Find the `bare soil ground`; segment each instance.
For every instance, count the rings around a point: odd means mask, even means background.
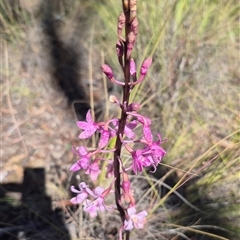
[[[41,184],[45,184],[45,195],[51,198],[51,203],[58,201],[59,206],[62,200],[68,200],[70,196],[68,191],[72,175],[69,171],[69,167],[73,163],[74,159],[71,149],[71,145],[76,144],[78,133],[78,129],[75,123],[77,119],[73,109],[68,105],[64,94],[59,91],[53,83],[51,73],[49,57],[46,48],[44,36],[39,27],[30,31],[26,30],[24,39],[19,46],[2,43],[2,70],[1,74],[2,96],[2,105],[1,109],[2,123],[2,153],[0,174],[1,180],[1,190],[7,196],[17,200],[23,200],[23,189],[30,188],[36,189],[30,191],[32,196],[35,196],[35,201],[44,201],[37,198],[43,194],[29,181],[29,185],[24,182],[26,171],[30,169],[41,169],[45,178],[41,180]],[[4,222],[6,212],[1,212],[1,222]],[[13,184],[11,188],[9,182]],[[25,187],[21,187],[23,183]],[[7,226],[0,226],[3,228]]]

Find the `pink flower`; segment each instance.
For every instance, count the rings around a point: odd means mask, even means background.
[[[101,133],[101,135],[98,146],[99,146],[100,149],[104,148],[108,143],[111,136],[111,135],[110,131],[104,129]]]
[[[108,189],[104,190],[105,189],[99,186],[94,190],[93,191],[93,192],[95,196],[95,200],[91,201],[92,200],[86,200],[84,206],[84,211],[88,212],[92,218],[97,216],[97,212],[99,211],[104,212],[102,211],[107,210],[109,211],[113,209],[113,207],[111,206],[106,206],[104,202],[104,198],[108,195],[111,190],[112,184],[111,185]]]
[[[87,199],[84,205],[83,211],[84,209],[84,211],[89,213],[90,217],[94,218],[95,217],[97,216],[97,213],[99,209],[97,205],[99,204],[98,202],[89,200],[90,199]]]
[[[143,168],[143,167],[147,167],[151,165],[151,159],[150,159],[146,156],[144,156],[144,150],[139,149],[135,151],[133,151],[131,152],[133,160],[132,167],[133,170],[135,174],[140,173],[138,172],[142,172]]]
[[[97,212],[99,211],[103,212],[105,209],[104,202],[104,198],[100,195],[104,192],[104,188],[103,188],[99,186],[93,191],[96,195],[96,199],[94,201],[88,200],[85,203],[84,207],[84,211],[88,212],[92,218],[97,216]]]
[[[89,175],[90,175],[91,180],[94,181],[96,180],[98,176],[101,171],[99,168],[99,162],[98,164],[97,160],[96,160],[91,163],[89,165],[86,171],[84,172]]]
[[[149,148],[150,148],[151,154],[154,161],[155,165],[158,165],[160,162],[163,156],[164,157],[166,155],[166,151],[161,147],[160,147],[158,142],[154,142]]]
[[[135,129],[138,123],[138,121],[134,120],[126,124],[124,129],[124,133],[128,138],[133,140],[135,137],[135,133],[133,131],[134,127]],[[117,119],[114,123],[113,121],[113,125],[114,125],[117,133],[118,130],[118,126],[119,122]]]
[[[137,174],[143,170],[143,167],[147,167],[151,165],[153,161],[152,162],[151,155],[149,158],[149,154],[145,154],[146,150],[144,149],[140,149],[134,150],[124,141],[123,140],[121,136],[121,140],[126,149],[132,156],[132,164],[131,168],[132,168],[134,173]]]
[[[158,136],[159,140],[155,142],[151,141],[145,141],[144,139],[140,140],[147,145],[145,149],[144,150],[144,155],[149,158],[152,158],[153,161],[152,162],[153,167],[156,169],[156,167],[160,162],[163,156],[164,157],[166,155],[166,151],[161,147],[159,145],[163,142],[159,133]]]
[[[132,230],[135,226],[135,228],[139,229],[143,228],[145,223],[146,223],[146,216],[148,215],[147,211],[143,211],[136,214],[136,209],[133,205],[133,207],[129,207],[127,210],[128,216],[128,220],[125,220],[124,223],[124,229],[127,230]]]
[[[136,117],[139,123],[141,123],[143,126],[143,135],[147,142],[152,142],[153,139],[150,127],[151,123],[151,120],[148,118],[135,112],[127,112],[128,114]]]
[[[86,184],[87,183],[81,182],[79,185],[80,192],[79,190],[78,190],[73,186],[71,186],[71,191],[75,193],[78,193],[78,195],[70,200],[73,204],[77,204],[81,203],[85,200],[87,199],[88,195],[95,196],[93,192],[90,190]]]
[[[75,163],[71,166],[70,171],[77,171],[81,169],[87,169],[87,168],[89,165],[90,158],[92,155],[92,153],[88,153],[87,149],[83,146],[81,146],[76,150],[73,146],[72,149],[73,153],[81,158],[76,162],[78,163]]]
[[[80,139],[85,139],[90,137],[95,133],[98,128],[99,130],[99,128],[98,124],[94,122],[91,116],[91,114],[90,110],[89,110],[86,115],[86,122],[82,121],[78,121],[77,124],[77,125],[80,129],[84,130],[79,136]]]

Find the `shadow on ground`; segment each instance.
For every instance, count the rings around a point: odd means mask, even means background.
[[[51,198],[46,195],[45,190],[45,172],[43,168],[24,168],[24,178],[22,184],[10,183],[0,185],[0,200],[1,204],[0,211],[0,239],[8,240],[17,239],[31,239],[40,240],[44,239],[57,240],[70,240],[70,236],[64,222],[62,210],[58,209],[53,211],[51,208]],[[8,197],[9,193],[15,193],[21,193],[21,198],[19,204],[16,203]]]

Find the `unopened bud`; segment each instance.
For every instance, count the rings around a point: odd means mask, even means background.
[[[136,103],[131,103],[128,107],[127,111],[130,112],[134,112],[132,111],[136,112],[141,108],[140,104]]]
[[[134,18],[134,19],[131,24],[131,28],[132,32],[136,35],[138,34],[138,22],[137,18]]]
[[[132,50],[133,49],[136,37],[134,33],[132,31],[128,34],[127,39],[127,57],[129,58],[131,54]]]
[[[133,87],[135,85],[140,83],[144,80],[146,73],[147,75],[148,70],[152,63],[152,58],[147,58],[142,64],[140,71],[140,76],[138,80],[136,81],[134,81],[130,83],[128,84]]]
[[[126,18],[124,13],[121,13],[118,18],[118,35],[120,38],[122,31],[123,27],[125,26]]]
[[[109,97],[109,101],[112,103],[116,103],[121,109],[122,107],[122,105],[116,97],[117,96],[111,95]]]
[[[112,79],[114,77],[112,69],[106,64],[104,64],[102,65],[102,69],[103,73],[108,77],[106,78]]]
[[[137,4],[137,0],[130,0],[130,22],[132,22],[136,17]]]
[[[136,11],[137,9],[137,0],[130,0],[130,5],[129,3],[130,7],[130,11]]]
[[[113,82],[114,83],[118,84],[122,86],[126,85],[125,84],[124,82],[117,81],[114,77],[112,69],[106,64],[104,64],[103,66],[102,64],[102,69],[103,73],[107,76],[107,78]]]
[[[136,74],[136,67],[135,62],[133,58],[131,58],[130,63],[130,73],[133,77],[134,74]]]
[[[135,34],[131,31],[128,35],[127,40],[128,40],[128,44],[134,44],[136,38]]]
[[[118,57],[122,57],[123,55],[123,46],[122,42],[118,40],[116,44],[116,49],[117,55]]]
[[[110,95],[109,97],[109,101],[112,103],[115,103],[116,101],[116,97],[114,95]]]
[[[128,47],[129,49],[131,45],[132,49],[135,42],[135,38],[136,40],[135,34],[131,31],[128,35],[127,39],[128,41]]]
[[[142,63],[141,70],[140,71],[141,75],[145,76],[148,70],[152,63],[152,58],[148,58]]]

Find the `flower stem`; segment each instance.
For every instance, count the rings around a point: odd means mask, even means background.
[[[125,212],[123,208],[120,203],[121,198],[120,183],[121,185],[120,169],[120,165],[119,161],[121,154],[122,143],[120,137],[121,134],[123,136],[127,118],[126,110],[128,106],[129,102],[130,90],[129,82],[130,84],[130,56],[127,56],[127,46],[128,42],[127,37],[126,39],[123,43],[124,43],[124,63],[123,67],[125,84],[123,87],[123,92],[122,107],[123,105],[119,124],[115,148],[116,150],[114,154],[114,174],[116,179],[115,184],[115,199],[118,211],[119,211],[122,221],[124,224],[125,216]],[[123,5],[124,13],[126,18],[125,31],[125,36],[127,36],[130,32],[130,11],[124,7],[124,2],[127,2],[123,0]],[[129,239],[129,233],[126,234],[127,239]]]

